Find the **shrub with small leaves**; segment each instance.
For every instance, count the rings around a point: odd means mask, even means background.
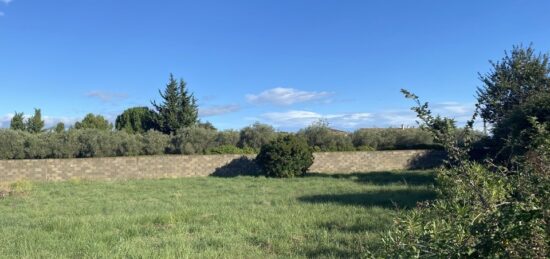
[[[150,130],[144,134],[142,139],[143,141],[143,154],[148,155],[159,155],[164,154],[167,150],[169,146],[170,142],[170,136],[158,131],[154,130]]]
[[[307,171],[312,164],[314,159],[312,151],[305,140],[293,135],[286,135],[265,145],[261,148],[260,152],[256,158],[256,160],[263,173],[267,176],[274,177],[288,177],[301,176],[305,175]]]

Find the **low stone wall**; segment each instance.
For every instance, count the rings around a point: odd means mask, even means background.
[[[195,176],[219,176],[254,175],[259,171],[253,159],[256,155],[195,155],[191,156],[179,155],[166,155],[160,156],[116,157],[104,158],[21,160],[0,160],[0,183],[12,182],[19,180],[42,181],[56,181],[74,179],[107,180],[116,180],[150,178],[171,178]],[[443,153],[438,151],[414,150],[400,151],[345,152],[337,152],[315,153],[315,161],[309,171],[319,173],[345,173],[426,168],[438,165],[443,157]]]

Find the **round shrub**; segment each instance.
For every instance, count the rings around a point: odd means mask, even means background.
[[[261,147],[260,152],[256,158],[256,160],[263,173],[267,176],[274,177],[288,177],[301,176],[305,175],[308,169],[313,163],[313,159],[314,159],[312,151],[305,140],[293,135],[288,135],[279,138]]]
[[[175,153],[180,154],[190,155],[199,154],[204,154],[207,150],[215,145],[215,141],[217,133],[215,130],[205,128],[196,126],[190,126],[192,127],[182,128],[177,131],[176,134],[172,140],[175,149]]]
[[[264,124],[258,123],[254,123],[253,125],[243,128],[240,132],[240,139],[238,143],[238,147],[243,148],[249,147],[258,150],[264,145],[277,138],[277,134],[272,126]]]
[[[158,131],[154,130],[148,130],[143,136],[143,154],[148,155],[162,155],[168,150],[170,142],[170,136]]]
[[[348,134],[344,132],[334,130],[328,127],[328,124],[322,122],[318,122],[311,125],[306,128],[299,131],[298,135],[304,138],[307,142],[309,146],[313,147],[315,151],[329,152],[336,151],[353,151],[354,147],[352,143],[352,140]]]

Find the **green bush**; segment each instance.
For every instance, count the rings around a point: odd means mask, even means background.
[[[493,128],[493,140],[496,144],[494,148],[493,153],[499,158],[506,158],[512,156],[525,154],[536,131],[529,119],[534,118],[537,122],[541,123],[550,121],[550,93],[541,93],[528,99],[522,104],[518,105],[502,118]]]
[[[460,133],[449,127],[438,127],[440,122],[450,119],[432,116],[427,103],[421,103],[416,95],[403,91],[407,98],[413,99],[417,106],[412,108],[423,123],[423,128],[434,134],[434,138],[441,143],[448,155],[445,165],[437,173],[436,190],[439,194],[437,200],[425,202],[410,212],[402,212],[395,221],[395,228],[383,237],[384,247],[376,257],[391,258],[548,258],[550,254],[550,173],[550,121],[546,118],[538,116],[525,118],[530,125],[512,123],[509,128],[513,131],[515,126],[521,126],[516,136],[529,135],[523,144],[526,151],[519,154],[511,153],[507,161],[498,162],[485,160],[481,163],[471,161],[468,155],[473,143],[477,137],[473,129],[473,119]],[[498,121],[507,121],[508,113]],[[536,108],[544,107],[545,103],[539,103]],[[513,138],[516,142],[521,139]]]
[[[400,129],[396,128],[372,128],[370,129],[359,129],[352,133],[352,142],[355,147],[368,146],[373,148],[376,150],[388,150],[411,149],[418,149],[433,148],[436,146],[430,133],[417,128]]]
[[[240,135],[239,131],[231,130],[226,130],[218,132],[215,140],[215,144],[218,146],[223,146],[228,145],[237,146],[239,142],[240,136]]]
[[[355,150],[352,142],[350,137],[347,133],[333,130],[329,128],[326,124],[321,123],[317,123],[299,131],[298,135],[306,140],[309,146],[313,148],[316,151],[322,151],[326,152],[333,151],[351,151]]]
[[[252,125],[244,128],[240,132],[240,138],[238,143],[238,147],[243,148],[249,147],[258,150],[264,145],[277,138],[277,134],[272,126],[264,124],[256,123]]]
[[[75,137],[77,142],[78,150],[75,156],[80,158],[95,157],[107,157],[116,155],[115,146],[110,137],[110,132],[106,130],[100,129],[82,129],[71,132],[75,134]]]
[[[213,130],[195,126],[179,129],[172,141],[175,149],[175,153],[180,154],[184,154],[188,155],[193,154],[205,154],[208,149],[215,146],[216,132],[217,131]]]
[[[78,146],[74,134],[67,132],[61,132],[57,133],[45,133],[38,135],[43,138],[46,144],[47,154],[47,158],[71,158],[75,157],[78,150]]]
[[[143,155],[159,155],[164,154],[168,151],[171,139],[170,136],[154,130],[150,130],[145,133],[142,138],[143,142]]]
[[[46,140],[45,136],[47,135],[45,134],[28,134],[30,135],[26,135],[25,144],[25,158],[30,159],[39,159],[48,158],[49,156],[48,143],[44,140]]]
[[[21,159],[25,158],[25,144],[26,138],[29,133],[19,130],[0,130],[0,159]]]
[[[288,136],[281,137],[263,146],[256,158],[256,160],[263,173],[267,176],[274,177],[288,177],[301,176],[305,175],[307,171],[312,164],[314,159],[311,148],[307,144],[307,142],[303,139],[293,135],[286,135]]]
[[[110,132],[109,137],[113,143],[114,153],[115,156],[134,156],[142,154],[143,150],[143,143],[142,136],[138,134],[130,134],[124,131],[119,131],[115,132]]]

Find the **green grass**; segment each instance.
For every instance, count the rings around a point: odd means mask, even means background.
[[[380,235],[391,227],[396,208],[408,209],[418,201],[434,198],[432,190],[433,179],[430,172],[381,172],[349,175],[316,175],[292,179],[271,179],[260,177],[217,178],[213,177],[157,180],[136,180],[120,182],[103,182],[75,181],[56,183],[34,183],[33,189],[27,193],[10,196],[0,200],[0,257],[13,258],[102,258],[106,257],[127,258],[222,257],[226,258],[321,257],[361,257],[368,250],[376,251],[380,245]]]

